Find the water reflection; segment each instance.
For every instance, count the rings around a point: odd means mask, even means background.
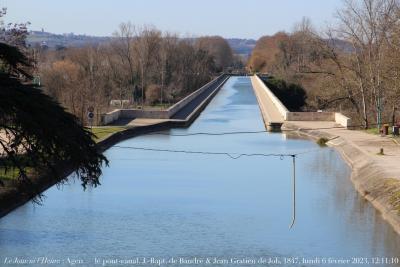
[[[293,230],[288,229],[291,219],[291,159],[269,158],[258,157],[233,160],[223,156],[194,155],[120,149],[115,147],[106,152],[111,162],[110,167],[104,170],[101,187],[84,193],[78,182],[67,185],[60,190],[52,188],[46,192],[47,198],[43,206],[37,207],[28,204],[0,220],[0,258],[20,256],[35,257],[39,255],[58,257],[73,256],[91,261],[93,257],[108,257],[131,258],[137,256],[162,257],[180,256],[193,257],[250,257],[287,256],[308,257],[399,256],[399,238],[389,226],[382,220],[372,207],[357,195],[349,179],[349,168],[335,151],[328,148],[320,149],[313,141],[276,134],[260,134],[213,136],[193,136],[187,137],[150,135],[127,140],[119,145],[183,150],[239,152],[244,153],[290,153],[302,151],[314,151],[298,157],[298,220]],[[187,129],[174,129],[169,132],[176,134],[201,132],[256,131],[264,129],[258,106],[248,78],[231,78],[192,126]]]

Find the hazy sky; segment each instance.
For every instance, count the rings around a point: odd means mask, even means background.
[[[225,37],[257,38],[263,35],[269,35],[281,30],[291,31],[295,23],[301,20],[303,16],[308,16],[316,26],[321,27],[332,21],[335,10],[341,6],[341,0],[0,0],[0,6],[8,7],[8,13],[5,22],[31,22],[30,30],[39,30],[43,27],[45,31],[57,33],[71,33],[104,36],[111,35],[117,28],[120,23],[130,21],[137,25],[150,24],[162,30],[166,30],[184,35],[221,35]]]

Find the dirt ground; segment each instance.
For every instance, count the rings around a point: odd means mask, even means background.
[[[296,128],[309,129],[317,130],[330,136],[332,146],[338,145],[344,140],[349,144],[359,149],[369,159],[373,161],[388,172],[393,174],[393,178],[396,177],[400,179],[400,138],[394,138],[390,135],[383,137],[365,132],[361,130],[349,130],[342,128],[334,122],[314,121],[298,121],[294,122],[287,122],[286,125],[295,125]],[[382,155],[379,154],[381,148],[383,148],[384,154]],[[336,141],[337,137],[342,137]]]

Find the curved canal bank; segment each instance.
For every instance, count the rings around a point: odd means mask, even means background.
[[[272,93],[256,75],[252,79],[253,86],[265,124],[266,129],[274,130],[274,126],[279,129],[281,128],[286,132],[295,132],[314,139],[331,140],[326,144],[337,149],[344,159],[352,169],[351,180],[358,192],[374,205],[382,215],[393,227],[398,234],[400,234],[400,164],[400,144],[396,140],[386,137],[380,137],[360,131],[348,130],[352,128],[351,119],[339,113],[329,112],[289,112],[283,104]]]
[[[137,256],[160,259],[179,257],[187,259],[213,257],[220,259],[255,259],[269,257],[311,259],[317,257],[347,258],[358,257],[397,257],[399,253],[400,239],[368,202],[364,201],[353,188],[349,179],[350,170],[337,152],[330,148],[319,149],[315,142],[282,134],[267,133],[243,135],[205,136],[176,136],[204,131],[213,132],[263,130],[264,126],[258,106],[248,78],[234,78],[229,80],[195,122],[188,129],[171,129],[163,135],[145,135],[129,139],[105,152],[111,161],[110,167],[105,169],[101,187],[85,192],[73,179],[60,190],[54,187],[45,192],[46,198],[42,206],[24,205],[0,220],[0,258],[22,257],[27,258],[43,255],[55,259],[65,259],[67,254],[70,258],[83,260],[82,266],[93,266],[94,259],[131,259]],[[291,160],[287,159],[258,157],[233,160],[222,156],[198,155],[134,150],[134,147],[204,151],[219,151],[249,153],[277,153],[310,152],[300,155],[297,161],[298,193],[298,219],[294,228],[289,230],[291,218]],[[304,262],[303,266],[316,266]]]
[[[357,131],[337,128],[335,124],[331,122],[286,122],[284,125],[284,130],[293,131],[316,140],[320,138],[325,138],[332,141],[327,142],[328,145],[338,150],[344,160],[348,163],[352,170],[351,175],[351,180],[359,193],[373,205],[390,224],[399,235],[400,233],[400,167],[398,166],[400,146],[388,138],[384,138]],[[379,156],[379,149],[384,148],[385,154]]]

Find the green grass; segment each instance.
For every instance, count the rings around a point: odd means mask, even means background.
[[[114,133],[125,130],[126,128],[127,127],[117,126],[114,127],[108,126],[104,127],[93,127],[92,129],[92,133],[96,135],[96,137],[94,140],[97,142]]]
[[[19,170],[16,168],[9,168],[6,172],[4,167],[0,167],[0,180],[6,181],[8,180],[12,180],[16,179],[19,175]],[[25,170],[27,175],[31,174],[33,172],[33,168],[31,167],[26,167]]]
[[[379,131],[378,128],[369,128],[371,129],[362,130],[365,131],[365,132],[370,134],[374,134],[377,135],[381,133]]]
[[[6,172],[5,169],[6,168],[0,167],[0,179],[3,180],[13,180],[18,177],[19,173],[19,170],[15,168],[8,169]]]
[[[126,127],[118,126],[113,127],[109,127],[105,126],[107,127],[93,127],[92,130],[93,134],[97,136],[93,139],[97,142],[114,133],[127,129]],[[19,174],[19,170],[16,168],[9,168],[6,172],[4,167],[0,167],[0,180],[5,181],[11,181],[17,178]],[[32,167],[26,167],[27,173],[34,171]]]
[[[380,135],[380,132],[378,128],[369,128],[371,129],[362,130],[367,133],[376,135]],[[392,127],[389,127],[389,135],[392,134]]]

